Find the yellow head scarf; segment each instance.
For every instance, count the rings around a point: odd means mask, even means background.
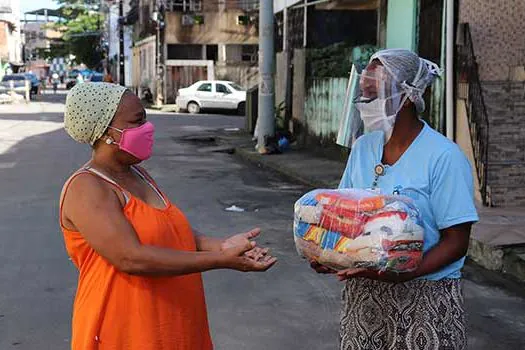
[[[67,133],[75,140],[80,143],[88,143],[92,145],[102,136],[110,124],[117,110],[123,95],[128,89],[119,85],[107,83],[79,83],[68,93],[66,101],[64,120],[64,127]]]

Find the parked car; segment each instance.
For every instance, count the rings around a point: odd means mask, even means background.
[[[235,83],[230,81],[200,81],[186,88],[179,89],[177,94],[176,103],[180,109],[185,110],[193,114],[197,114],[204,109],[220,109],[237,110],[239,114],[245,114],[246,91],[242,87]]]
[[[9,75],[4,75],[2,79],[1,85],[6,88],[10,88],[11,86],[11,80],[13,83],[13,87],[16,88],[20,88],[25,87],[25,81],[30,79],[28,79],[24,74],[7,74]]]
[[[33,95],[37,95],[39,91],[41,83],[41,82],[34,73],[25,73],[25,77],[29,80],[31,81],[31,92],[29,92]]]
[[[22,73],[18,73],[16,74],[12,74],[4,75],[0,84],[0,92],[6,92],[12,89],[17,93],[24,94],[26,90],[26,81],[29,81],[31,85],[31,80]]]

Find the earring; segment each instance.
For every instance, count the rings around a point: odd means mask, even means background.
[[[113,143],[113,139],[110,137],[108,137],[105,141],[105,142],[107,145],[111,145]]]

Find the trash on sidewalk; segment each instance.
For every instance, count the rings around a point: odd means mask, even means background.
[[[265,155],[276,154],[280,154],[281,152],[278,144],[278,140],[277,137],[273,136],[265,136],[264,139],[264,144],[262,145],[257,144],[255,147],[256,151],[260,154]]]
[[[283,152],[289,149],[290,145],[289,139],[284,136],[280,138],[278,142],[278,146],[280,151]]]
[[[225,208],[225,211],[234,212],[243,212],[246,210],[240,207],[235,206],[237,205],[233,205],[227,208]]]
[[[264,155],[276,154],[280,154],[281,153],[278,148],[279,147],[265,146],[260,147],[257,145],[256,144],[255,148],[259,154]]]
[[[264,145],[256,144],[255,149],[258,153],[263,155],[276,154],[280,154],[290,149],[290,145],[295,141],[293,135],[288,131],[276,131],[275,135],[271,136],[264,136]],[[256,142],[256,140],[251,139]]]
[[[241,131],[240,130],[240,128],[224,128],[224,131],[229,132]]]

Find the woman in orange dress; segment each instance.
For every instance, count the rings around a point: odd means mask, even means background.
[[[80,272],[73,311],[72,332],[72,350],[109,349],[127,350],[208,350],[213,348],[209,330],[201,272],[221,268],[243,271],[266,271],[277,261],[251,240],[259,234],[258,229],[222,240],[195,234],[183,213],[166,197],[146,171],[136,165],[150,156],[152,152],[154,125],[146,121],[145,112],[138,98],[123,87],[106,83],[87,83],[78,85],[71,90],[66,100],[65,127],[68,134],[78,142],[90,144],[93,149],[92,158],[65,183],[60,202],[60,222],[68,254]]]

